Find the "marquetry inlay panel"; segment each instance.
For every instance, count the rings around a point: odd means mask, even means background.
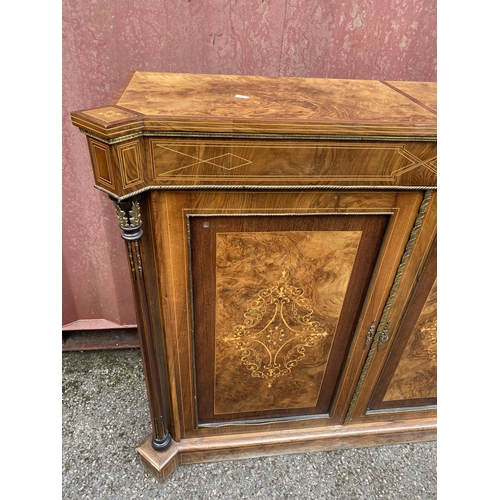
[[[84,115],[85,114],[103,121],[108,122],[113,122],[119,120],[134,118],[136,115],[127,111],[111,106],[106,107],[84,111]]]
[[[217,235],[217,289],[215,385],[215,414],[284,408],[315,407],[345,296],[361,235],[361,231],[327,232],[315,231],[311,232],[231,233]],[[271,262],[275,271],[269,272],[266,264]]]
[[[197,414],[199,424],[210,425],[233,421],[251,421],[269,418],[321,415],[327,414],[331,406],[361,310],[362,302],[370,281],[390,218],[389,214],[332,214],[269,214],[213,216],[199,214],[188,217],[191,288]],[[315,202],[308,198],[308,206]]]
[[[131,188],[143,182],[143,174],[142,155],[139,143],[139,140],[134,140],[116,146],[121,176],[122,176],[123,188]]]
[[[437,397],[437,283],[437,279],[433,285],[423,308],[394,374],[384,397],[384,401],[390,401],[408,399]]]
[[[237,140],[225,141],[150,139],[151,175],[154,180],[161,183],[193,182],[200,183],[221,182],[258,183],[260,179],[281,184],[302,182],[331,183],[390,184],[407,182],[418,174],[420,184],[435,184],[436,170],[436,153],[434,143],[332,142],[255,140],[251,141]]]
[[[94,169],[95,183],[109,189],[115,189],[115,182],[112,168],[112,164],[109,146],[89,138],[88,141],[91,158]]]

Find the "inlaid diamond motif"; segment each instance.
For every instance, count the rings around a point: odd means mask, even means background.
[[[206,160],[201,160],[201,161],[215,165],[226,170],[230,170],[244,166],[253,163],[250,161],[245,159],[231,153],[226,153],[226,154],[219,156]]]
[[[211,165],[227,171],[233,170],[253,163],[251,161],[231,153],[227,153],[215,156],[211,156],[205,159],[191,154],[194,148],[190,147],[173,148],[162,144],[156,144],[157,147],[174,154],[177,157],[175,161],[170,160],[168,170],[161,173],[157,176],[161,177],[176,171],[184,170],[204,164]],[[204,152],[206,156],[214,153],[218,149],[207,147]]]

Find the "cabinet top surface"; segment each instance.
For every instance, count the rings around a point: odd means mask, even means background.
[[[359,80],[304,78],[135,72],[130,74],[120,91],[109,105],[99,108],[71,113],[73,123],[83,130],[110,138],[137,132],[158,131],[187,132],[299,134],[306,135],[320,134],[401,136],[436,137],[436,82],[386,82],[371,80]]]

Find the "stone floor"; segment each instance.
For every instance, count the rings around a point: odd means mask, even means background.
[[[134,448],[149,434],[148,405],[139,349],[62,352],[63,413],[62,418],[62,499],[73,500],[196,499],[315,499],[392,499],[401,500],[433,499],[437,497],[437,444],[433,442],[375,447],[201,464],[180,467],[163,483],[159,484],[141,465]]]

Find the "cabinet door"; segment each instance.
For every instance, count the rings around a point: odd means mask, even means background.
[[[420,409],[430,409],[436,406],[437,402],[437,255],[435,244],[424,269],[396,336],[395,340],[368,407],[367,414]]]
[[[364,336],[373,320],[380,318],[423,198],[420,192],[337,192],[327,191],[304,192],[160,192],[151,194],[155,233],[158,239],[157,258],[168,363],[171,368],[172,406],[178,412],[174,437],[199,437],[244,432],[343,424],[366,354]]]
[[[199,424],[220,422],[316,415],[328,415],[339,377],[390,218],[389,214],[353,215],[304,215],[279,216],[199,216],[190,218],[191,266],[192,277],[196,379]]]

